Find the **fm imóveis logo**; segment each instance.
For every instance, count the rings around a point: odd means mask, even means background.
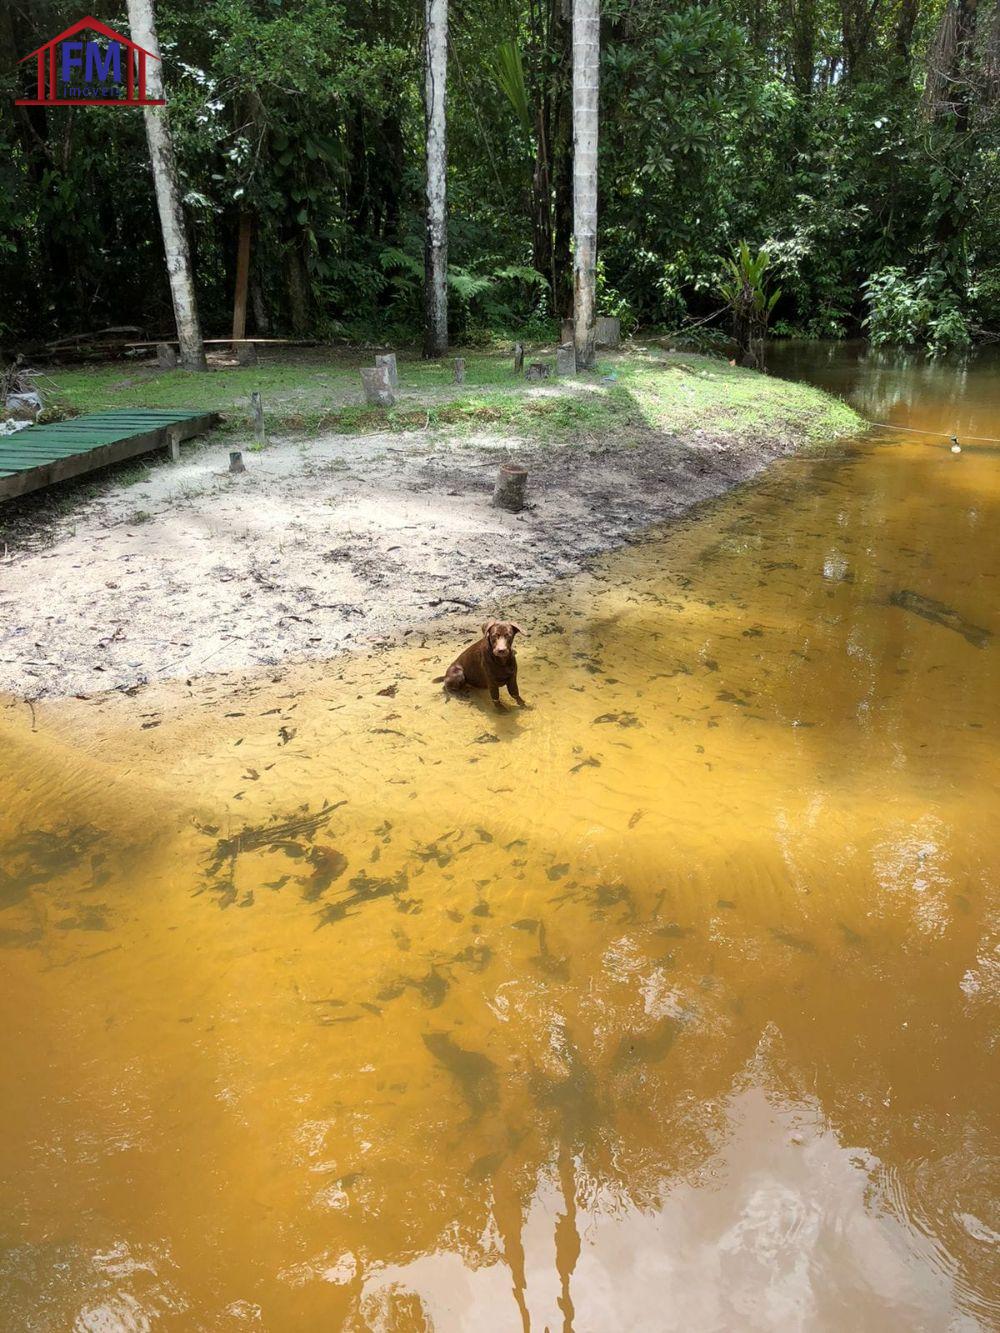
[[[21,63],[34,58],[37,63],[36,96],[16,100],[16,105],[56,107],[63,106],[102,106],[135,107],[163,105],[164,99],[149,99],[146,95],[147,61],[160,58],[89,15],[25,57]]]

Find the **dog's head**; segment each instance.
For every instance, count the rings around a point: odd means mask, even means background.
[[[490,619],[483,623],[482,627],[488,650],[491,656],[500,662],[506,662],[510,660],[513,654],[513,642],[515,635],[522,632],[519,626],[513,622]]]

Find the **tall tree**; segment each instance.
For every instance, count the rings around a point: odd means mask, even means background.
[[[554,203],[553,265],[555,277],[554,310],[559,317],[572,315],[572,293],[573,289],[571,243],[573,230],[572,71],[572,0],[551,0],[552,80],[552,176]]]
[[[448,345],[448,310],[447,287],[448,248],[447,229],[447,148],[446,115],[448,23],[448,0],[425,0],[425,107],[426,129],[426,227],[425,250],[425,322],[424,355],[431,358],[445,355]]]
[[[600,0],[573,0],[572,34],[573,50],[573,121],[574,143],[573,178],[574,235],[574,340],[578,368],[591,368],[595,360],[595,324],[598,190],[598,125],[600,57]]]
[[[165,105],[144,108],[144,117],[180,351],[181,364],[188,370],[205,370],[206,366],[203,342],[198,316],[192,265],[168,113]],[[149,99],[163,98],[163,80],[152,0],[127,0],[132,40],[156,57],[146,63],[146,92]]]

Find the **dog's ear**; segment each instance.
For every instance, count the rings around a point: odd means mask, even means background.
[[[490,627],[496,623],[495,618],[489,618],[482,623],[482,632],[485,636],[488,632]]]
[[[523,634],[523,631],[520,626],[513,622],[510,622],[512,634]]]

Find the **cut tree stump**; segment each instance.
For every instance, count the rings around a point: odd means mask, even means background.
[[[556,359],[556,374],[560,376],[575,375],[577,370],[575,346],[570,342],[558,347]]]
[[[397,389],[399,384],[398,375],[397,361],[395,353],[389,353],[376,355],[375,360],[376,367],[384,367],[388,374],[388,379],[389,387],[393,390]]]
[[[493,497],[493,505],[512,512],[520,512],[524,507],[528,470],[517,465],[508,464],[501,467],[496,482]]]
[[[389,374],[389,368],[383,364],[372,367],[361,368],[361,376],[364,388],[366,403],[389,408],[395,404],[395,396]]]
[[[525,374],[526,380],[533,382],[540,381],[551,376],[551,367],[548,363],[542,362],[533,362],[528,365]]]
[[[236,345],[236,356],[238,365],[242,367],[249,367],[256,366],[258,362],[256,346],[250,342],[243,342]]]
[[[618,318],[599,316],[596,321],[595,346],[617,348],[621,343],[621,324]]]
[[[168,343],[157,343],[156,348],[157,364],[160,369],[168,370],[177,368],[178,362],[177,354],[173,346]]]
[[[519,374],[523,371],[524,365],[524,344],[519,342],[514,345],[514,373]]]
[[[464,358],[456,358],[454,362],[454,383],[461,384],[465,382],[466,364]]]
[[[229,472],[235,474],[244,473],[246,470],[242,457],[242,452],[238,450],[230,451],[229,458]]]
[[[259,391],[254,391],[251,396],[251,403],[255,442],[260,446],[266,446],[267,442],[261,394]]]

